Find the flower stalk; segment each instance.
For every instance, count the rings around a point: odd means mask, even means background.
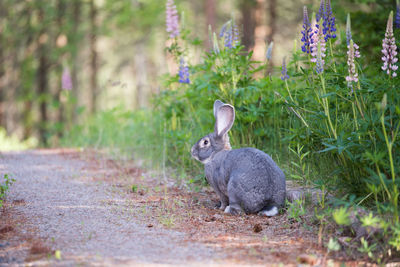
[[[397,55],[397,47],[395,42],[395,38],[393,32],[393,11],[391,11],[388,19],[387,24],[385,35],[385,37],[382,42],[382,50],[381,50],[383,54],[382,59],[383,63],[382,70],[384,70],[389,77],[389,78],[393,78],[397,76],[396,69],[397,71],[398,67],[396,64],[398,60]]]
[[[179,18],[176,6],[173,0],[167,0],[166,5],[166,30],[168,34],[169,32],[169,37],[172,39],[178,37],[180,33],[179,26]]]

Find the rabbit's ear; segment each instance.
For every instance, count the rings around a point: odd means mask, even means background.
[[[217,119],[217,112],[220,107],[224,105],[224,103],[222,101],[218,100],[217,100],[214,102],[213,111],[215,119]]]
[[[228,104],[223,104],[217,111],[217,113],[215,127],[215,132],[217,136],[221,137],[228,132],[231,128],[234,122],[235,116],[235,112],[234,107]]]

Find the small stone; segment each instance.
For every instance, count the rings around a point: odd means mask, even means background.
[[[206,217],[204,220],[207,222],[212,222],[216,221],[216,217],[214,216],[210,216],[212,217]]]
[[[286,195],[286,197],[289,202],[293,202],[300,199],[304,199],[305,195],[304,197],[304,192],[299,190],[287,190]]]
[[[148,224],[147,226],[148,228],[152,228],[154,226],[152,224]]]
[[[0,234],[3,234],[14,230],[15,229],[11,226],[6,226],[0,229]]]
[[[317,259],[314,255],[302,254],[298,256],[297,261],[301,264],[307,264],[312,266],[316,264],[317,263]]]
[[[258,233],[262,231],[262,226],[259,224],[255,224],[253,228],[253,231],[256,233]]]

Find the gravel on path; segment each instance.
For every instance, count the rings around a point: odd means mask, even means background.
[[[88,182],[87,176],[94,175],[86,170],[86,162],[78,159],[64,157],[56,150],[33,150],[18,152],[8,152],[0,154],[0,175],[8,174],[17,181],[12,185],[7,201],[25,204],[13,206],[13,213],[25,218],[25,223],[16,226],[20,232],[29,232],[39,238],[54,251],[59,250],[61,254],[61,260],[49,259],[35,263],[65,266],[88,265],[106,266],[123,265],[157,265],[161,264],[174,265],[224,265],[224,256],[219,255],[210,248],[198,243],[187,241],[184,234],[176,231],[156,228],[149,228],[139,222],[140,211],[135,209],[124,195],[109,184],[102,182]],[[14,259],[14,263],[23,262],[25,259],[9,257]]]

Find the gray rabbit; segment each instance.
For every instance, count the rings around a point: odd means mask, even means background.
[[[235,115],[234,107],[219,100],[214,101],[214,116],[216,120],[214,130],[214,132],[202,138],[192,147],[191,151],[192,157],[202,162],[205,166],[205,174],[208,181],[222,201],[220,209],[231,214],[238,214],[244,211],[246,213],[259,213],[260,215],[271,216],[278,214],[278,209],[284,205],[286,192],[286,186],[285,175],[269,155],[255,148],[243,148],[231,150],[228,133],[234,123]]]

